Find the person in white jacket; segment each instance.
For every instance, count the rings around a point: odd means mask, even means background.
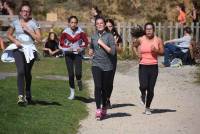
[[[31,89],[31,82],[32,78],[31,71],[34,61],[36,57],[36,52],[37,50],[35,46],[35,41],[40,42],[41,38],[40,28],[38,24],[35,20],[31,18],[31,7],[28,2],[23,2],[19,9],[19,18],[13,20],[7,32],[7,35],[10,41],[17,46],[17,47],[18,48],[13,50],[13,55],[15,60],[17,71],[17,79],[18,95],[18,99],[17,103],[20,105],[28,104],[32,102]],[[15,36],[13,35],[15,32]]]

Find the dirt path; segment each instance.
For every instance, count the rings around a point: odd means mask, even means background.
[[[108,117],[101,121],[95,121],[95,103],[93,102],[88,104],[89,115],[86,119],[82,121],[80,125],[79,134],[171,134],[195,134],[199,133],[200,127],[200,86],[195,83],[195,75],[197,67],[193,66],[186,66],[179,68],[160,68],[159,71],[160,71],[155,89],[155,95],[154,99],[152,103],[152,108],[154,110],[152,115],[143,115],[144,107],[139,103],[138,74],[138,68],[137,64],[133,61],[129,62],[125,61],[118,64],[118,70],[115,77],[114,89],[111,100],[114,108],[108,111]],[[91,79],[90,83],[91,95],[93,99],[93,82]]]

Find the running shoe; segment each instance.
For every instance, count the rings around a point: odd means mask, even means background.
[[[23,95],[19,95],[18,98],[17,104],[20,105],[24,105],[24,102]]]
[[[151,114],[151,109],[149,108],[145,108],[145,114],[147,115],[151,115],[152,113]]]
[[[96,120],[101,120],[102,118],[102,113],[101,109],[97,109],[96,111],[96,115],[95,116]]]

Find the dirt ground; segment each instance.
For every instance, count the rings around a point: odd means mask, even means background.
[[[118,66],[117,71],[115,77],[113,95],[112,93],[111,101],[113,108],[108,111],[108,116],[104,120],[100,121],[96,121],[95,116],[95,102],[89,103],[87,104],[89,113],[88,117],[80,123],[80,128],[78,134],[171,134],[198,134],[200,129],[200,86],[195,81],[195,75],[197,70],[197,66],[184,66],[180,68],[159,68],[159,74],[155,88],[155,95],[151,107],[153,110],[153,115],[147,115],[143,114],[144,108],[140,103],[139,99],[140,93],[138,87],[139,87],[138,76],[138,66],[136,61],[124,61],[122,62],[118,62]],[[89,81],[90,88],[91,98],[94,98],[94,89],[93,80]]]

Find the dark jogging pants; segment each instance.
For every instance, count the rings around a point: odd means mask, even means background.
[[[139,78],[140,88],[139,86],[141,93],[142,97],[144,97],[145,95],[146,99],[146,108],[150,108],[151,103],[154,95],[154,89],[158,74],[158,65],[141,65],[140,63],[139,68]],[[147,96],[146,96],[146,92],[147,92]]]
[[[34,59],[29,62],[31,63],[26,63],[26,59],[25,58],[24,53],[18,50],[14,50],[13,53],[13,55],[14,57],[17,70],[17,83],[18,91],[18,95],[24,95],[24,88],[25,86],[26,94],[26,98],[31,99],[31,85],[32,77],[31,73],[32,67],[34,63],[35,60]],[[36,52],[35,51],[34,56],[36,56]]]
[[[92,66],[92,72],[94,81],[95,89],[95,97],[96,105],[97,109],[100,109],[101,108],[101,104],[104,106],[102,107],[106,107],[107,96],[107,92],[109,88],[109,85],[112,84],[111,81],[112,83],[111,79],[112,75],[112,71],[104,71],[98,67],[94,66]]]
[[[82,76],[82,56],[79,54],[75,54],[71,53],[69,54],[65,54],[65,59],[68,72],[69,79],[69,83],[70,87],[74,89],[75,88],[74,75],[74,68],[75,70],[75,75],[77,80],[81,80]]]

